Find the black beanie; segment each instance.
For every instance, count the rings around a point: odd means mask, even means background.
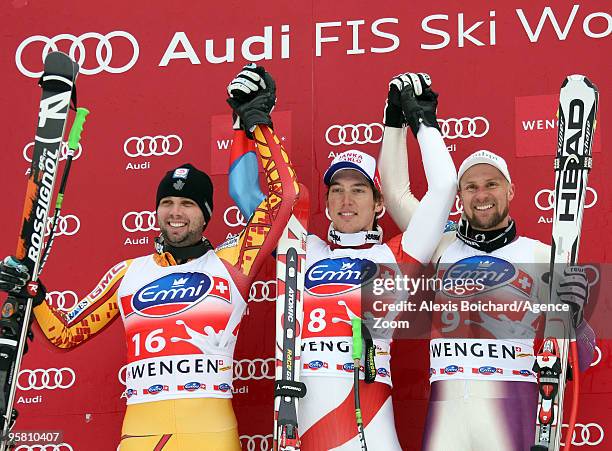
[[[156,198],[156,210],[162,198],[171,196],[188,198],[197,203],[203,214],[206,223],[208,223],[212,215],[213,207],[213,185],[209,176],[188,163],[167,172],[158,186]]]

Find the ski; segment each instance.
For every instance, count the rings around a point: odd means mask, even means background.
[[[306,392],[305,385],[299,381],[300,372],[301,330],[303,323],[303,309],[307,230],[309,211],[309,198],[307,189],[300,184],[299,198],[295,205],[291,216],[278,243],[277,254],[276,342],[275,353],[276,366],[275,375],[275,406],[274,451],[296,451],[300,449],[300,439],[298,431],[298,399],[304,396]]]
[[[14,408],[16,385],[22,358],[27,348],[26,339],[31,336],[30,328],[32,308],[32,298],[36,295],[38,287],[37,281],[44,245],[55,182],[57,177],[61,143],[63,138],[71,100],[76,98],[74,84],[79,67],[69,56],[61,52],[51,52],[45,57],[43,74],[39,82],[42,89],[31,169],[28,177],[20,234],[15,255],[28,269],[32,277],[32,283],[28,285],[29,299],[19,299],[11,295],[4,301],[0,323],[0,387],[0,412],[3,418],[3,427],[0,439],[0,451],[4,451],[14,446],[8,437],[17,417],[17,412]]]
[[[557,155],[555,161],[555,191],[550,268],[549,290],[550,302],[554,302],[555,279],[559,276],[554,270],[570,265],[575,265],[577,261],[588,175],[592,165],[592,142],[598,104],[598,90],[584,75],[569,75],[563,83],[560,92]],[[547,312],[543,343],[534,365],[534,370],[538,376],[539,394],[536,421],[535,445],[531,447],[531,451],[559,451],[562,433],[564,392],[568,373],[568,358],[571,340],[572,362],[577,363],[574,332],[568,312]],[[572,414],[566,436],[565,450],[570,449],[577,407],[578,367],[573,372],[574,394]]]

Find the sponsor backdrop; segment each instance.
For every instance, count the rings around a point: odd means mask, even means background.
[[[49,289],[50,302],[67,309],[94,288],[101,275],[120,260],[152,252],[157,229],[154,213],[154,191],[164,171],[188,161],[211,173],[215,186],[215,212],[206,235],[217,245],[245,224],[227,193],[228,151],[232,134],[224,86],[248,60],[264,64],[278,81],[278,103],[274,114],[277,133],[283,139],[302,181],[311,189],[313,233],[326,232],[321,176],[333,155],[353,147],[376,156],[382,135],[381,117],[389,78],[407,70],[429,72],[440,95],[439,116],[445,140],[457,166],[469,153],[485,147],[506,157],[517,189],[511,210],[521,234],[550,242],[557,96],[563,77],[574,72],[588,75],[600,88],[601,103],[581,246],[582,261],[610,262],[612,245],[608,237],[611,218],[610,153],[605,152],[611,82],[612,18],[610,4],[596,0],[488,2],[424,2],[306,1],[289,5],[272,1],[251,14],[242,2],[120,2],[98,10],[87,2],[10,0],[3,9],[5,23],[0,41],[5,56],[0,60],[5,141],[0,163],[4,189],[1,254],[14,253],[40,93],[36,84],[42,68],[42,55],[57,48],[76,58],[82,67],[78,82],[80,104],[91,110],[80,149],[76,155],[55,245],[42,278]],[[122,324],[118,320],[95,339],[67,353],[51,347],[37,328],[19,380],[17,431],[62,431],[56,450],[116,450],[125,400],[122,396],[125,352]],[[274,264],[271,258],[253,286],[236,353],[234,398],[244,450],[270,449],[272,418]],[[397,428],[404,448],[419,450],[428,394],[426,342],[414,341],[395,342],[392,363]],[[609,344],[600,338],[597,362],[584,377],[575,443],[596,450],[612,449],[610,404],[612,396]],[[426,189],[415,140],[409,136],[412,188],[420,197]],[[383,219],[386,237],[398,232],[388,217]],[[457,202],[450,218],[458,219],[461,208]],[[24,443],[19,450],[41,449]]]

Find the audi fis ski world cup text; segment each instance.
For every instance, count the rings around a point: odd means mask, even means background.
[[[461,48],[465,47],[482,48],[495,46],[503,33],[513,33],[508,28],[498,31],[497,20],[505,27],[515,27],[523,33],[526,43],[538,43],[543,36],[563,41],[582,35],[588,39],[596,40],[608,37],[612,32],[612,17],[607,11],[595,11],[575,3],[571,9],[555,4],[527,14],[522,8],[515,9],[513,18],[498,16],[496,10],[487,10],[476,13],[455,12],[448,14],[441,10],[420,19],[420,32],[416,34],[420,39],[404,39],[404,41],[423,50],[436,51],[450,47]],[[25,76],[37,78],[43,73],[38,65],[26,65],[30,53],[63,50],[79,62],[81,74],[93,75],[103,72],[121,74],[134,67],[140,56],[140,47],[137,38],[128,31],[118,30],[103,34],[92,30],[77,36],[67,33],[51,36],[34,35],[23,40],[16,49],[15,62],[18,69]],[[256,61],[291,58],[291,24],[267,25],[240,41],[231,36],[206,39],[181,31],[175,31],[166,48],[158,50],[159,58],[158,66],[165,67],[175,61],[188,60],[191,65],[232,63],[238,60]],[[334,49],[342,49],[347,56],[369,53],[376,54],[397,52],[401,46],[401,40],[408,32],[413,37],[416,31],[406,27],[396,16],[373,19],[334,20],[314,23],[315,57],[324,57]],[[129,44],[128,55],[113,48],[114,41],[121,41],[122,48]],[[86,41],[95,42],[95,52],[86,52]],[[367,46],[363,44],[366,40],[372,43]]]

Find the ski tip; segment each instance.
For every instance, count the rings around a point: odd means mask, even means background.
[[[44,62],[44,74],[50,74],[63,76],[71,80],[75,80],[76,73],[78,73],[78,64],[68,55],[59,51],[53,51],[46,55]]]
[[[69,55],[63,52],[59,51],[52,51],[47,54],[44,60],[45,65],[46,64],[50,62],[59,61],[64,61],[67,59],[72,60]]]
[[[584,79],[585,84],[591,88],[598,94],[599,92],[597,87],[589,78],[585,76]]]
[[[561,87],[561,89],[565,87],[571,82],[580,82],[587,78],[583,75],[579,74],[569,74],[563,81]]]
[[[593,89],[597,92],[598,92],[598,90],[596,86],[587,76],[580,74],[573,74],[567,76],[562,87],[570,81],[576,81],[583,82],[589,87]]]

